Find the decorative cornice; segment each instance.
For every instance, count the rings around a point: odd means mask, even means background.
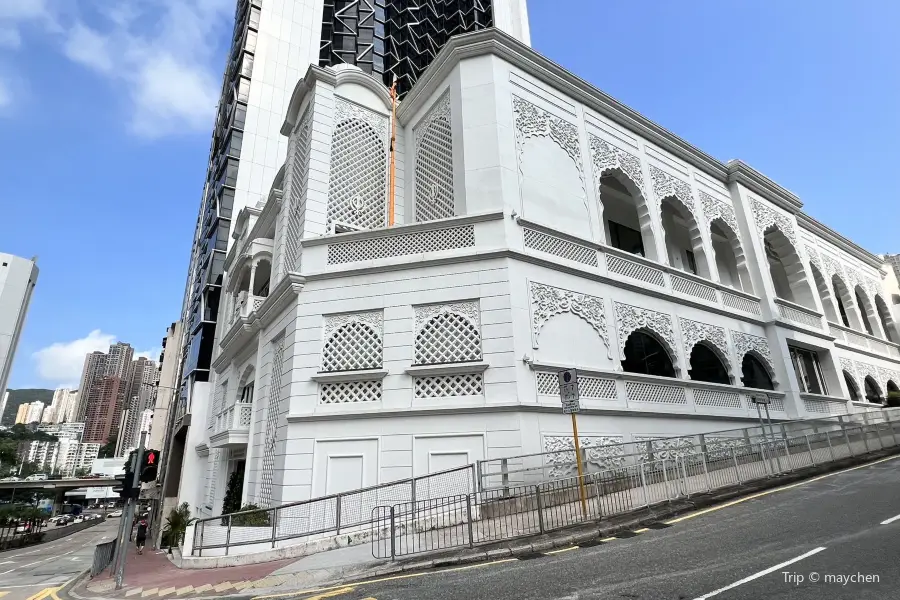
[[[876,255],[868,251],[837,232],[804,213],[796,213],[797,223],[800,227],[818,236],[842,250],[846,252],[851,256],[878,270],[883,267],[883,261]]]
[[[386,111],[391,111],[391,100],[389,91],[380,81],[358,69],[343,68],[338,70],[310,65],[304,77],[297,82],[294,88],[280,133],[285,136],[289,136],[294,127],[299,116],[300,109],[307,95],[314,87],[318,81],[336,87],[345,83],[353,83],[358,84],[372,91],[382,102]]]
[[[794,194],[740,160],[729,160],[725,165],[727,173],[727,183],[738,183],[765,198],[769,201],[792,214],[799,213],[803,205],[800,199]]]

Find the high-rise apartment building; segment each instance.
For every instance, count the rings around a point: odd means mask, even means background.
[[[28,413],[29,415],[30,404],[23,403],[18,407],[17,412],[14,423],[17,424],[23,424],[27,423]]]
[[[192,403],[206,400],[226,254],[229,248],[233,214],[266,198],[287,154],[287,139],[280,132],[294,89],[310,64],[326,67],[349,63],[389,84],[396,78],[400,94],[408,91],[451,35],[495,26],[528,45],[530,40],[525,0],[364,0],[357,2],[330,0],[314,3],[298,0],[238,0],[231,46],[227,59],[187,278],[182,317],[184,332],[181,353],[180,393],[172,433],[183,438]],[[261,272],[256,280],[261,288],[267,287]]]
[[[40,401],[36,401],[29,404],[25,419],[25,424],[36,423],[40,423],[44,412],[45,404]]]
[[[133,359],[134,350],[128,343],[117,343],[110,346],[109,352],[105,354],[97,352],[86,355],[80,390],[80,409],[85,425],[84,442],[104,444],[111,438],[118,437],[121,413],[125,408],[126,396],[132,387]]]
[[[139,427],[141,417],[145,410],[152,409],[155,402],[154,396],[156,389],[155,385],[158,374],[157,362],[141,357],[132,362],[130,369],[130,374],[125,394],[124,407],[117,442],[117,454],[127,448],[137,447],[140,431]]]
[[[17,346],[25,321],[30,302],[39,271],[36,265],[36,258],[26,259],[0,252],[0,391],[6,391]]]

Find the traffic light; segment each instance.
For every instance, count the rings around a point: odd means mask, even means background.
[[[146,449],[144,452],[141,463],[139,481],[143,483],[149,483],[155,481],[157,476],[157,471],[159,460],[159,451],[152,449]]]
[[[113,489],[123,500],[135,496],[133,485],[134,479],[134,475],[136,464],[136,451],[132,451],[126,461],[124,466],[125,470],[124,474],[118,475],[114,478],[122,483]]]

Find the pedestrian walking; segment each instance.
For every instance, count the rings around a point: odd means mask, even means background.
[[[146,519],[142,519],[139,523],[137,527],[136,536],[136,545],[138,550],[138,554],[142,554],[143,550],[146,540],[148,528],[148,524]]]

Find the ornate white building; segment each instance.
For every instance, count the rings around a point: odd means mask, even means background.
[[[219,514],[230,471],[244,471],[244,501],[266,507],[440,470],[482,459],[555,449],[570,445],[570,419],[561,413],[556,370],[577,367],[581,393],[580,431],[586,445],[742,427],[757,420],[749,395],[767,393],[774,419],[797,419],[862,410],[900,385],[900,347],[891,298],[899,289],[894,273],[874,255],[803,213],[800,199],[740,161],[719,162],[498,30],[486,30],[453,38],[401,102],[397,111],[395,225],[388,227],[391,102],[385,85],[354,67],[310,68],[295,88],[281,131],[289,143],[288,158],[267,198],[238,215],[227,261],[208,406],[195,406],[182,479],[182,498],[205,514]]]

